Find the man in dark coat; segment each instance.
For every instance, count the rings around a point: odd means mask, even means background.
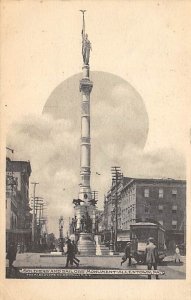
[[[73,261],[76,265],[76,262],[78,267],[80,261],[76,256],[77,252],[78,254],[78,249],[76,244],[74,240],[72,242],[74,248],[73,257]]]
[[[71,241],[72,240],[68,239],[67,244],[67,253],[66,251],[67,256],[66,267],[68,267],[69,262],[72,267],[73,263],[74,262],[78,267],[79,265],[74,259],[74,253],[75,249],[74,251],[74,246]]]
[[[128,265],[131,266],[131,242],[127,242],[125,249],[125,252],[123,258],[122,256],[121,267],[123,263],[128,259],[129,259],[129,261]]]
[[[153,266],[154,270],[157,270],[158,258],[158,251],[156,245],[154,244],[154,240],[153,238],[149,238],[148,241],[148,246],[147,244],[145,252],[146,258],[146,263],[148,267],[148,270],[151,270]],[[151,279],[151,275],[148,275],[148,279]],[[156,275],[156,279],[158,279],[158,275]]]
[[[14,243],[10,243],[10,246],[9,244],[6,257],[9,261],[9,273],[11,273],[13,268],[14,268],[13,265],[13,263],[16,259],[17,249]]]

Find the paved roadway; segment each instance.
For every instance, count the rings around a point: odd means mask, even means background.
[[[132,260],[132,266],[128,267],[126,262],[121,266],[120,264],[121,260],[121,256],[91,256],[87,257],[77,256],[80,260],[80,264],[79,269],[121,269],[146,270],[148,266],[142,265],[137,265],[135,260]],[[48,268],[46,267],[53,268],[64,268],[66,263],[66,256],[59,257],[45,256],[41,256],[45,254],[33,253],[25,253],[21,254],[17,254],[17,258],[13,265],[17,268]],[[173,260],[173,256],[167,256],[163,262],[157,269],[165,272],[165,275],[161,275],[159,279],[186,279],[186,260],[185,256],[181,256],[182,264],[175,264]],[[144,275],[138,276],[126,275],[125,278],[132,279],[145,279],[148,277]]]

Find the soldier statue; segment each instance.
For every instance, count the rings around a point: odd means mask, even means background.
[[[82,41],[82,51],[83,61],[85,65],[89,65],[90,50],[92,50],[91,44],[88,38],[88,34],[85,34],[85,36],[83,36]]]
[[[88,38],[88,34],[85,33],[85,21],[84,14],[86,10],[79,10],[82,12],[83,16],[83,20],[82,35],[82,53],[84,65],[89,65],[90,50],[92,50],[91,45],[91,44]]]
[[[76,234],[77,222],[77,218],[76,215],[73,221],[74,234],[75,232]]]
[[[86,221],[84,215],[82,215],[82,217],[80,221],[81,229],[80,227],[81,231],[81,232],[85,232],[85,228],[86,230],[85,225],[86,225],[85,222]]]

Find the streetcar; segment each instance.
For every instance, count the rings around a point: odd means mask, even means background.
[[[165,234],[165,230],[162,225],[158,223],[144,222],[139,222],[132,225],[130,225],[130,239],[132,243],[131,247],[131,251],[132,257],[134,257],[137,262],[137,263],[144,264],[145,262],[145,252],[149,236],[150,237],[154,238],[155,243],[157,247],[159,256],[159,262],[160,262],[164,259],[166,255]]]

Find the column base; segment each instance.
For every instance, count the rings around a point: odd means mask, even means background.
[[[93,234],[91,233],[80,233],[79,235],[79,239],[77,244],[78,250],[80,255],[96,255],[96,247]]]

